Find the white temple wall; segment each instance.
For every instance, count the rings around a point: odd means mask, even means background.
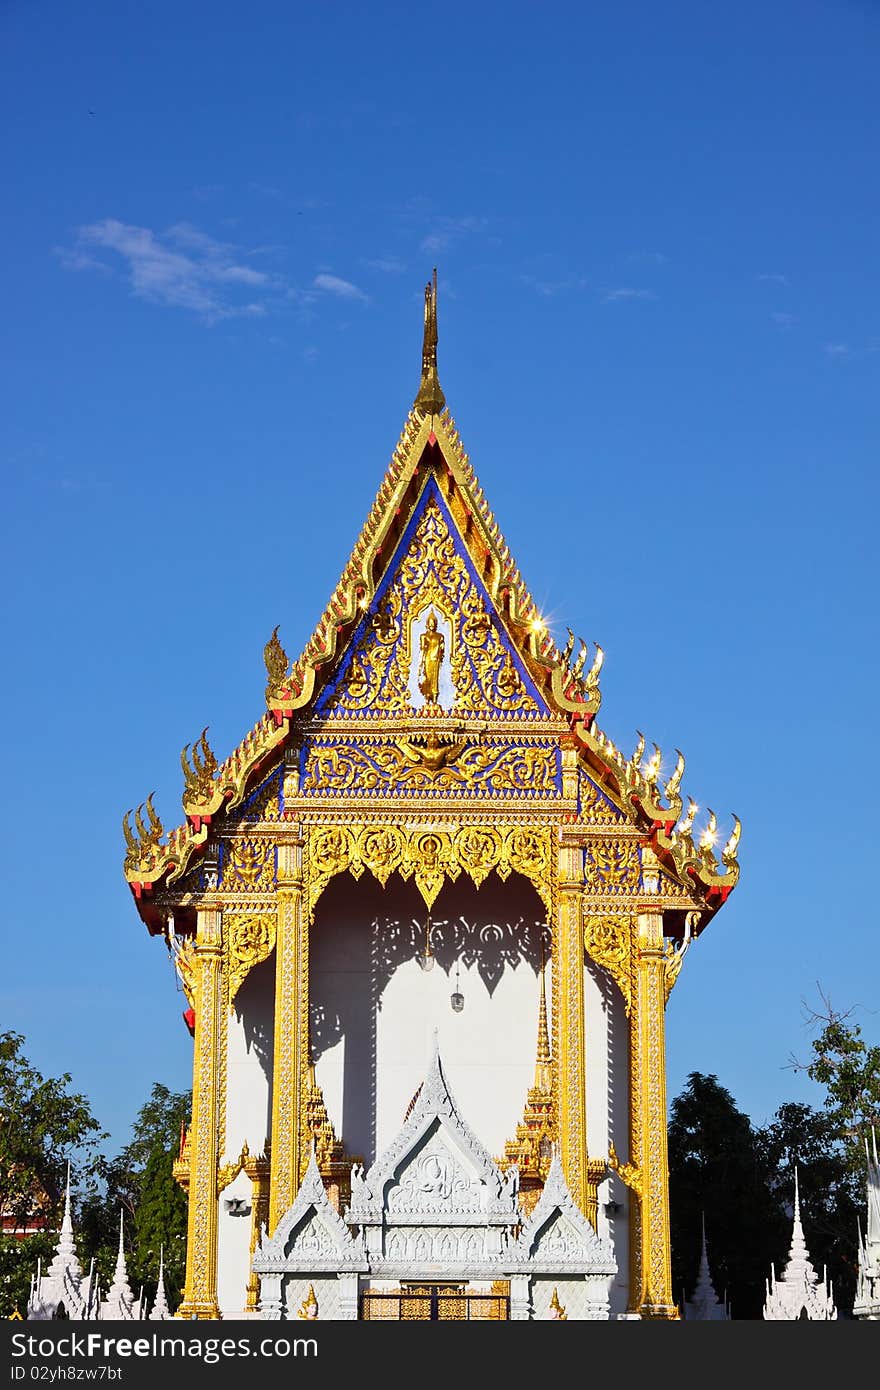
[[[225,1317],[242,1316],[245,1306],[250,1264],[250,1248],[253,1183],[244,1171],[240,1171],[231,1184],[218,1197],[218,1210],[217,1296],[221,1314]],[[237,1199],[242,1208],[237,1214],[230,1211],[228,1206]]]
[[[606,971],[586,957],[584,974],[587,1134],[589,1156],[598,1158],[607,1156],[611,1139],[622,1162],[629,1158],[629,1024],[620,990]],[[618,1268],[609,1293],[611,1314],[625,1311],[629,1298],[629,1191],[615,1174],[599,1185],[598,1234],[612,1242]]]
[[[271,1133],[271,1119],[275,973],[274,956],[252,969],[239,988],[227,1025],[226,1143],[221,1162],[236,1159],[246,1141],[252,1155],[259,1155]]]
[[[313,1047],[317,1076],[330,1117],[349,1151],[369,1164],[396,1136],[427,1067],[436,1028],[446,1076],[462,1116],[493,1156],[503,1155],[504,1141],[513,1136],[534,1078],[538,1023],[543,906],[529,882],[514,874],[503,883],[491,874],[478,891],[465,875],[442,887],[432,913],[433,969],[423,970],[427,910],[415,885],[392,876],[385,890],[365,874],[356,885],[344,875],[330,884],[320,900],[310,940],[310,981]],[[456,989],[465,997],[462,1012],[454,1012],[449,998]]]

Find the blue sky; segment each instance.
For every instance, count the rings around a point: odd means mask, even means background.
[[[180,819],[179,749],[206,725],[222,758],[263,710],[262,647],[277,622],[289,654],[300,651],[346,562],[418,385],[423,282],[439,267],[440,376],[470,458],[526,580],[563,643],[566,627],[605,649],[601,727],[627,751],[637,733],[687,757],[683,789],[729,828],[731,811],[743,819],[740,886],[687,957],[667,1013],[670,1095],[692,1070],[714,1073],[758,1124],[789,1098],[821,1103],[821,1091],[786,1065],[810,1050],[804,1011],[822,989],[876,1041],[880,1030],[876,904],[878,289],[878,5],[872,3],[483,5],[151,3],[7,3],[0,9],[0,108],[4,133],[2,221],[4,565],[5,889],[0,1025],[26,1034],[28,1055],[48,1074],[69,1070],[118,1144],[154,1080],[188,1086],[191,1049],[166,952],[141,926],[122,876],[121,813],[152,790],[166,826]]]

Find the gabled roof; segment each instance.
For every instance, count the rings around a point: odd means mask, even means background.
[[[555,1151],[542,1194],[507,1257],[507,1265],[512,1271],[520,1266],[529,1268],[531,1272],[611,1274],[617,1273],[617,1263],[612,1246],[598,1235],[574,1201],[565,1181],[559,1154]]]
[[[362,1241],[355,1239],[327,1197],[313,1149],[302,1183],[293,1204],[282,1217],[270,1239],[264,1226],[260,1244],[253,1258],[253,1270],[258,1273],[307,1271],[314,1272],[321,1270],[336,1272],[366,1270],[366,1260]]]
[[[275,629],[263,653],[267,669],[266,710],[227,759],[218,764],[205,735],[182,751],[185,823],[166,834],[150,798],[134,814],[134,832],[126,815],[123,820],[127,849],[124,872],[150,929],[160,930],[143,901],[161,882],[172,884],[207,845],[210,825],[237,806],[279,759],[293,727],[307,722],[365,614],[370,613],[394,552],[428,479],[435,483],[499,619],[547,707],[566,724],[585,771],[650,839],[662,864],[692,890],[708,910],[701,925],[724,900],[737,881],[738,820],[718,862],[714,852],[716,825],[713,812],[696,845],[692,834],[696,805],[682,818],[683,801],[679,791],[684,764],[682,755],[662,791],[660,785],[661,753],[645,758],[645,741],[641,734],[633,754],[627,758],[595,725],[600,702],[599,675],[604,655],[598,645],[588,669],[588,646],[582,642],[576,655],[572,632],[564,650],[559,649],[521,575],[484,496],[438,384],[436,360],[436,284],[427,287],[421,385],[370,512],[328,604],[301,654],[291,664]]]
[[[358,1167],[352,1169],[351,1200],[346,1218],[350,1225],[380,1225],[388,1220],[392,1209],[403,1222],[433,1212],[445,1222],[470,1222],[516,1224],[519,1215],[516,1198],[518,1173],[504,1175],[459,1112],[444,1075],[436,1032],[427,1073],[396,1137],[365,1174]],[[397,1200],[396,1193],[411,1165],[425,1162],[438,1168],[437,1160],[425,1143],[442,1130],[443,1148],[456,1157],[455,1180],[448,1180],[445,1186],[438,1181],[438,1196],[432,1200],[427,1181],[418,1182],[418,1201],[411,1195],[405,1203]]]

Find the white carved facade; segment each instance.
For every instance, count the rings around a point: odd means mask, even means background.
[[[445,1066],[454,1076],[459,1113],[477,1118],[478,1142],[497,1157],[516,1130],[534,1074],[543,944],[549,939],[542,904],[530,884],[514,875],[505,883],[489,879],[478,891],[467,881],[446,885],[432,922],[433,969],[422,969],[426,913],[413,885],[392,878],[384,887],[363,878],[355,900],[343,883],[329,885],[318,905],[310,946],[311,1040],[316,1079],[336,1134],[344,1137],[346,1151],[368,1167],[395,1141],[438,1032]],[[234,1160],[246,1142],[251,1153],[260,1153],[267,1140],[271,1108],[275,957],[252,969],[237,995],[229,1020],[224,1161]],[[583,970],[586,1025],[590,1043],[586,1056],[586,1104],[589,1152],[607,1153],[609,1139],[626,1152],[629,1132],[629,1034],[622,996],[608,974],[587,959]],[[218,1302],[224,1318],[244,1317],[250,1259],[251,1182],[242,1170],[218,1202]],[[625,1312],[629,1298],[629,1192],[612,1173],[600,1187],[598,1233],[613,1252],[614,1271],[607,1295],[612,1316]],[[452,1228],[408,1235],[396,1230],[389,1254],[404,1265],[432,1245],[432,1262],[441,1270],[440,1244],[454,1262],[464,1255],[464,1233]],[[461,1012],[452,1011],[450,997],[457,987],[465,1000]],[[545,965],[547,994],[553,992],[550,961]]]
[[[510,1284],[510,1318],[522,1320],[546,1316],[554,1288],[570,1319],[598,1319],[610,1316],[609,1290],[617,1269],[612,1245],[598,1236],[572,1200],[555,1155],[542,1194],[526,1224],[517,1201],[518,1174],[514,1167],[504,1174],[460,1114],[447,1083],[436,1039],[427,1073],[395,1138],[366,1172],[360,1164],[352,1170],[351,1203],[340,1217],[328,1200],[313,1156],[296,1200],[271,1237],[266,1232],[253,1262],[261,1281],[260,1314],[269,1319],[296,1317],[310,1289],[315,1293],[319,1318],[357,1318],[360,1293],[443,1281],[487,1293],[498,1280]]]

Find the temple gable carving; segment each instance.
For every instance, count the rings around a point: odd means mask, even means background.
[[[547,716],[551,713],[532,681],[498,617],[435,484],[428,481],[372,607],[357,627],[338,671],[317,703],[316,714],[329,717],[396,716],[436,712],[491,718]]]

